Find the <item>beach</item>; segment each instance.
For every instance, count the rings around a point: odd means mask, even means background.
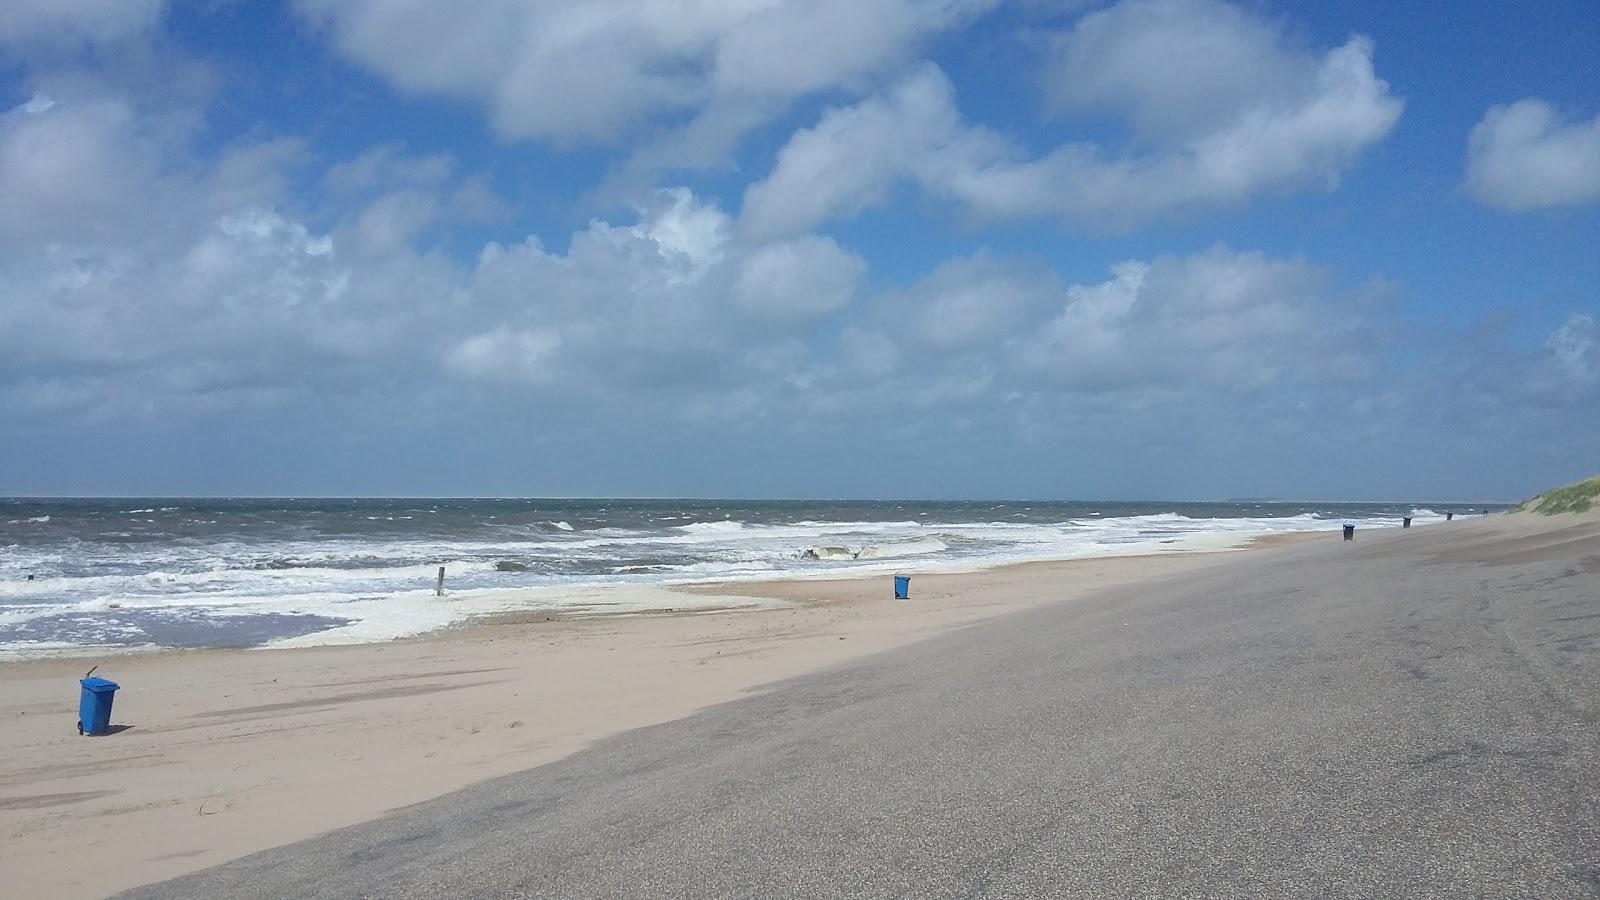
[[[488,778],[548,763],[618,732],[680,718],[700,708],[737,699],[770,683],[1044,603],[1067,602],[1093,591],[1225,565],[1238,553],[1196,553],[1023,564],[977,573],[913,578],[911,602],[895,602],[888,577],[705,585],[659,595],[701,609],[544,621],[546,614],[504,614],[495,620],[388,643],[295,649],[171,651],[109,658],[97,673],[119,681],[113,721],[127,729],[98,739],[75,735],[77,680],[88,666],[79,658],[0,663],[0,871],[19,896],[95,896],[181,874],[368,819]],[[1305,536],[1269,538],[1265,546]]]
[[[548,621],[522,613],[387,644],[278,650],[186,651],[120,658],[101,672],[121,681],[114,736],[81,739],[71,732],[79,660],[39,660],[4,665],[0,877],[27,896],[96,896],[193,872],[197,880],[153,887],[148,896],[349,895],[382,883],[387,895],[603,893],[760,893],[781,888],[891,896],[966,882],[984,845],[1045,841],[1033,855],[1003,857],[1027,883],[1152,895],[1163,885],[1218,891],[1244,877],[1289,893],[1337,885],[1339,873],[1398,890],[1454,870],[1433,897],[1470,884],[1581,897],[1568,856],[1600,849],[1600,836],[1574,812],[1596,798],[1593,616],[1600,575],[1600,524],[1590,517],[1502,515],[1421,528],[1274,537],[1244,552],[1170,554],[1014,565],[975,573],[913,577],[911,601],[893,601],[886,577],[678,587],[712,608]],[[1051,854],[1071,855],[1078,872],[1028,870]],[[866,891],[879,863],[898,858],[895,879]]]

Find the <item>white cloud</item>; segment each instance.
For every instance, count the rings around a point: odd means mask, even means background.
[[[1042,88],[1048,106],[1055,112],[1107,112],[1127,119],[1143,134],[1153,139],[1201,135],[1256,106],[1292,104],[1315,88],[1317,58],[1290,44],[1281,25],[1219,0],[1132,0],[1086,15],[1070,29],[1056,37],[1041,77]]]
[[[515,383],[534,383],[553,380],[560,374],[547,363],[561,345],[561,338],[556,332],[542,329],[514,330],[502,326],[468,338],[448,349],[445,358],[446,367],[466,377],[490,381],[507,381]]]
[[[1236,253],[1219,246],[1195,255],[1118,264],[1110,281],[1069,287],[1063,308],[1030,346],[1029,363],[1078,389],[1119,389],[1155,386],[1177,389],[1209,386],[1252,391],[1286,380],[1315,382],[1348,380],[1369,374],[1376,364],[1360,306],[1330,292],[1327,273],[1304,260],[1270,258],[1259,252]]]
[[[414,244],[430,228],[442,222],[456,221],[483,222],[507,217],[512,207],[497,195],[482,176],[461,176],[456,158],[448,154],[411,155],[402,144],[392,143],[371,147],[353,159],[332,165],[322,175],[321,182],[335,194],[341,206],[360,208],[342,226],[340,236],[347,248],[369,254],[381,254]]]
[[[765,180],[751,184],[746,190],[741,225],[752,235],[767,235],[800,232],[835,216],[849,216],[885,202],[896,182],[903,177],[928,176],[962,144],[977,141],[975,132],[964,127],[954,104],[953,87],[936,67],[926,63],[883,94],[866,99],[854,106],[830,110],[815,127],[797,132],[780,151],[773,171]]]
[[[826,113],[815,127],[798,132],[781,151],[771,175],[747,189],[743,217],[751,234],[772,235],[802,229],[882,203],[897,182],[913,181],[930,193],[955,200],[975,219],[1052,216],[1093,230],[1122,231],[1163,216],[1242,203],[1259,194],[1318,185],[1331,189],[1365,149],[1389,133],[1404,107],[1373,70],[1371,41],[1359,36],[1317,58],[1286,47],[1276,29],[1261,23],[1235,34],[1246,14],[1216,3],[1127,3],[1088,17],[1079,26],[1090,34],[1080,45],[1077,30],[1066,36],[1061,67],[1093,70],[1094,78],[1061,93],[1057,104],[1123,108],[1151,148],[1118,152],[1089,141],[1069,142],[1036,159],[1010,139],[962,121],[949,80],[931,64],[915,72],[886,94]],[[1225,39],[1207,40],[1204,28],[1170,75],[1147,72],[1150,55],[1177,55],[1169,48],[1189,31],[1174,14],[1206,16],[1221,10]],[[1235,78],[1234,69],[1259,61],[1297,74],[1278,78]],[[1205,102],[1195,101],[1185,84],[1190,77],[1204,87]],[[1156,33],[1147,43],[1140,28]]]
[[[382,195],[365,208],[351,226],[351,232],[364,252],[382,254],[410,244],[420,232],[433,222],[438,212],[438,200],[432,193],[414,190],[399,190]]]
[[[753,396],[748,385],[780,383],[804,358],[798,335],[854,302],[866,264],[830,239],[811,235],[769,244],[740,241],[726,212],[681,188],[647,196],[631,223],[590,222],[563,252],[548,252],[538,240],[485,247],[475,265],[461,265],[426,245],[433,225],[500,202],[446,157],[412,157],[396,147],[378,147],[323,174],[324,206],[306,210],[288,194],[284,168],[304,163],[298,144],[277,139],[239,146],[210,162],[196,157],[170,134],[146,134],[138,108],[110,99],[78,98],[0,113],[0,189],[10,200],[0,210],[0,332],[33,336],[0,358],[0,402],[9,410],[73,417],[200,413],[298,403],[407,403],[407,396],[468,398],[521,385],[558,386],[557,396],[628,399],[672,390],[710,415],[728,398]]]
[[[144,132],[130,105],[111,97],[81,101],[40,103],[38,98],[0,115],[0,196],[7,198],[0,206],[0,234],[12,240],[49,235],[60,238],[91,236],[117,226],[139,212],[138,186],[159,180],[161,149],[156,139]]]
[[[866,268],[864,260],[842,248],[830,238],[807,234],[797,239],[762,246],[749,254],[741,263],[733,285],[733,301],[748,314],[785,323],[817,321],[848,306],[855,295]]]
[[[1004,355],[1006,344],[1028,333],[1044,311],[1059,300],[1061,287],[1058,276],[1046,266],[1025,260],[1000,258],[986,251],[948,260],[914,285],[888,295],[879,308],[881,327],[903,344],[933,353],[974,352],[989,355]]]
[[[1576,381],[1590,386],[1600,383],[1600,322],[1591,316],[1579,314],[1573,316],[1551,335],[1546,345],[1555,362]]]
[[[389,143],[369,148],[354,159],[333,165],[323,175],[323,182],[334,190],[342,192],[366,192],[404,187],[436,187],[449,181],[456,175],[457,163],[449,154],[410,155],[403,144]]]
[[[1375,336],[1383,311],[1371,302],[1372,289],[1339,290],[1326,270],[1303,259],[1273,257],[1216,246],[1201,253],[1119,262],[1104,281],[1066,284],[1043,262],[982,252],[948,261],[914,284],[874,298],[850,318],[832,355],[814,360],[797,380],[808,388],[791,405],[811,421],[851,421],[887,408],[924,411],[949,420],[989,421],[1009,430],[1054,432],[1071,419],[1089,415],[1110,416],[1115,430],[1162,429],[1169,416],[1236,415],[1256,404],[1294,405],[1341,388],[1353,397],[1367,396],[1381,365],[1382,346]]]
[[[1053,146],[1033,146],[962,116],[953,86],[938,68],[914,63],[929,37],[980,15],[988,0],[736,0],[699,4],[487,1],[436,14],[427,3],[299,1],[335,49],[405,90],[480,104],[505,136],[623,144],[642,178],[667,166],[715,164],[744,135],[808,95],[841,104],[787,142],[768,178],[748,189],[740,219],[685,188],[638,194],[636,212],[543,240],[519,235],[463,260],[453,223],[511,218],[488,178],[453,157],[382,143],[319,172],[317,147],[254,120],[249,101],[212,115],[227,72],[184,57],[159,36],[159,1],[0,3],[0,56],[20,65],[13,106],[0,116],[0,410],[17,434],[56,436],[98,418],[136,441],[184,424],[227,441],[310,439],[316,454],[342,441],[381,447],[409,423],[426,423],[436,449],[444,418],[485,429],[474,447],[587,429],[691,455],[702,439],[753,469],[771,466],[755,425],[802,461],[800,478],[864,472],[888,419],[896,433],[972,439],[977,453],[925,441],[927,467],[1010,459],[1014,444],[1036,438],[1045,449],[1014,469],[1023,488],[1055,464],[1066,433],[1085,459],[1232,434],[1245,416],[1299,444],[1368,432],[1387,440],[1426,421],[1442,432],[1480,403],[1484,434],[1534,406],[1573,419],[1567,430],[1592,444],[1600,386],[1600,335],[1593,315],[1572,315],[1539,349],[1509,348],[1478,382],[1438,363],[1379,380],[1383,315],[1313,262],[1226,250],[1131,260],[1063,278],[1050,263],[978,250],[894,285],[850,248],[809,229],[920,190],[978,219],[1044,215],[1102,231],[1336,180],[1392,128],[1402,106],[1374,72],[1369,41],[1307,49],[1281,24],[1218,2],[1127,2],[1072,20],[1079,0],[1028,4],[1037,15],[1066,23],[1040,76]],[[1484,179],[1491,203],[1539,205],[1581,196],[1592,123],[1569,121],[1527,100],[1491,113],[1475,135],[1502,180]],[[1111,115],[1127,128],[1122,137],[1068,141],[1077,118]],[[678,431],[654,426],[709,419],[728,427]],[[847,465],[809,465],[819,448]]]
[[[398,316],[393,299],[439,296],[440,262],[419,255],[391,253],[354,271],[331,235],[317,232],[274,207],[287,204],[288,169],[304,161],[301,142],[279,138],[237,143],[206,159],[190,152],[190,129],[165,127],[157,114],[76,78],[76,90],[47,105],[34,102],[0,117],[0,262],[0,332],[30,337],[11,346],[0,365],[8,396],[24,408],[42,396],[56,412],[71,397],[85,402],[79,414],[112,409],[129,416],[160,407],[169,412],[219,408],[343,381],[358,368],[368,375],[348,378],[351,387],[367,383],[382,349],[394,350],[396,334],[428,319],[414,310]]]
[[[130,416],[357,402],[365,409],[428,399],[447,409],[535,392],[539,403],[676,415],[810,414],[848,418],[878,402],[990,415],[1001,406],[1065,392],[1089,397],[1096,389],[1225,392],[1314,378],[1347,377],[1360,363],[1349,310],[1329,303],[1324,275],[1306,263],[1224,251],[1125,265],[1107,282],[1063,288],[1049,266],[983,253],[952,260],[906,289],[867,294],[865,261],[830,238],[808,234],[765,240],[741,234],[726,211],[683,188],[652,193],[629,222],[592,221],[558,251],[535,239],[488,246],[470,266],[429,251],[419,231],[467,179],[453,162],[379,147],[325,173],[326,207],[294,212],[282,168],[304,162],[294,144],[265,140],[206,164],[163,135],[144,134],[134,107],[82,98],[0,116],[0,186],[19,203],[6,206],[0,264],[8,274],[0,314],[4,333],[34,335],[0,360],[0,401],[10,413]],[[63,205],[51,195],[90,186],[80,203]],[[910,90],[903,107],[926,100]]]
[[[47,95],[36,93],[26,102],[17,108],[20,112],[31,114],[41,114],[48,111],[55,106],[55,100]]]
[[[699,159],[674,159],[678,164],[702,163],[719,155],[745,129],[781,111],[788,101],[817,91],[852,86],[909,57],[923,39],[986,10],[995,0],[734,0],[692,4],[655,0],[599,4],[578,0],[507,0],[446,7],[364,0],[296,0],[300,14],[324,29],[336,49],[406,91],[459,98],[483,105],[497,131],[509,137],[550,139],[561,143],[610,142],[649,126],[688,122],[665,157],[688,154]]]
[[[1469,136],[1467,159],[1467,186],[1480,202],[1509,211],[1519,211],[1600,201],[1600,114],[1587,121],[1567,121],[1546,101],[1529,97],[1513,104],[1491,107]]]
[[[863,423],[885,409],[904,410],[907,423],[945,433],[965,422],[1021,440],[1093,440],[1110,435],[1109,452],[1151,451],[1159,455],[1212,442],[1229,447],[1247,435],[1260,446],[1306,447],[1341,440],[1374,448],[1423,431],[1494,438],[1509,422],[1594,443],[1593,411],[1600,398],[1600,327],[1592,314],[1573,315],[1532,352],[1510,345],[1458,347],[1447,334],[1431,331],[1426,345],[1405,344],[1409,363],[1397,369],[1387,337],[1405,332],[1389,306],[1395,288],[1380,280],[1341,288],[1333,272],[1309,260],[1218,247],[1196,253],[1127,260],[1113,265],[1107,278],[1066,284],[1040,262],[982,253],[948,261],[911,286],[871,298],[848,319],[832,354],[813,359],[798,379],[807,389],[789,400],[789,412],[811,423]]]
[[[898,413],[897,432],[940,437],[942,460],[1007,460],[1014,445],[1034,441],[1043,467],[1056,457],[1051,444],[1070,432],[1083,452],[1125,453],[1152,440],[1225,436],[1241,415],[1267,418],[1299,445],[1379,419],[1383,438],[1414,425],[1419,407],[1452,397],[1449,390],[1392,399],[1364,378],[1380,364],[1371,311],[1312,262],[1223,249],[1120,263],[1108,274],[1066,285],[1047,263],[984,252],[949,260],[903,289],[867,290],[866,262],[833,240],[810,233],[769,239],[744,234],[717,204],[681,188],[649,194],[626,221],[592,221],[555,249],[535,239],[488,247],[470,264],[433,251],[392,196],[432,197],[437,216],[472,177],[453,162],[378,147],[321,175],[314,205],[295,198],[284,170],[307,164],[302,146],[279,138],[237,145],[222,159],[200,159],[168,129],[147,130],[139,107],[111,99],[62,95],[55,104],[0,113],[0,190],[19,205],[0,204],[0,332],[17,338],[0,357],[0,416],[36,433],[114,419],[120,433],[148,434],[128,419],[199,424],[248,440],[360,420],[340,432],[380,446],[404,423],[461,423],[507,442],[537,432],[589,430],[661,447],[714,420],[731,453],[750,460],[756,423],[806,446],[871,448],[888,410]],[[1597,397],[1594,321],[1578,316],[1500,383],[1533,385],[1519,396],[1548,407]],[[965,458],[947,442],[964,434],[984,447]],[[78,184],[95,188],[72,205],[50,199]],[[368,225],[395,230],[397,239],[362,236]],[[973,152],[954,140],[947,156]]]
[[[1574,314],[1549,336],[1537,361],[1534,375],[1528,382],[1535,392],[1543,395],[1549,401],[1564,403],[1600,398],[1600,321],[1591,315]]]
[[[451,368],[459,375],[495,380],[558,378],[569,390],[586,393],[681,391],[687,396],[731,391],[788,377],[797,358],[796,338],[805,328],[851,303],[866,266],[861,259],[825,237],[809,236],[772,244],[747,244],[734,237],[729,216],[683,188],[658,192],[638,209],[638,223],[625,226],[596,221],[574,236],[566,254],[548,252],[538,240],[507,247],[491,244],[461,288],[462,316],[473,330],[450,351]]]
[[[69,50],[81,44],[110,44],[146,32],[158,22],[164,12],[165,0],[0,0],[0,45],[9,44],[22,47],[41,46],[48,49]]]

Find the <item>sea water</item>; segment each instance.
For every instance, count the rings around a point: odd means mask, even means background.
[[[565,614],[625,611],[662,604],[660,585],[688,582],[952,571],[1023,561],[1237,546],[1252,536],[1279,532],[1395,527],[1409,514],[1420,525],[1443,520],[1443,505],[1305,503],[905,502],[467,499],[0,499],[0,657],[104,648],[286,645],[384,640],[448,625],[481,613],[544,608]],[[447,596],[433,596],[439,566],[447,570]]]

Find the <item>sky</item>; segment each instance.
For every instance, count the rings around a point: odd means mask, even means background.
[[[1514,499],[1600,470],[1600,9],[1590,0],[1537,5],[1231,2],[1223,0],[490,0],[469,4],[401,0],[0,0],[0,494],[1153,499]]]

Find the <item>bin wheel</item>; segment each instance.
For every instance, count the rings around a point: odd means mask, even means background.
[[[85,729],[83,724],[80,720],[77,724],[77,728],[79,736],[83,736],[85,733]]]

